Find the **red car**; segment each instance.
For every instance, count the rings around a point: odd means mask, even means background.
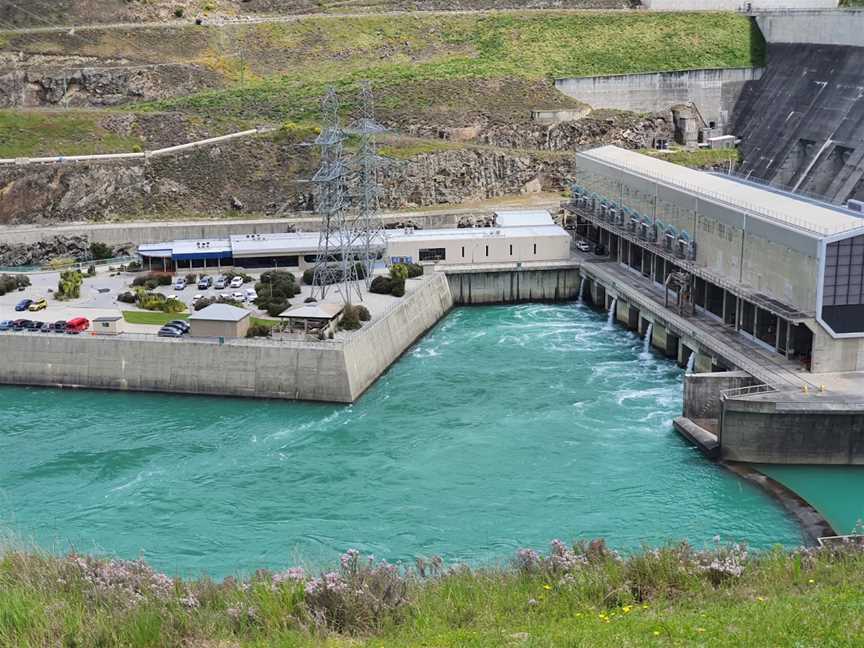
[[[81,317],[77,317],[69,320],[66,324],[66,333],[73,334],[78,334],[89,329],[90,322],[87,318]]]

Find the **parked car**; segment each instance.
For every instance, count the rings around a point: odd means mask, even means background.
[[[243,302],[245,300],[245,296],[243,292],[236,291],[231,294],[231,299],[235,300],[239,302]]]
[[[26,324],[25,329],[32,332],[36,332],[40,330],[43,323],[44,322],[31,320]]]
[[[43,296],[35,300],[28,306],[28,310],[32,312],[43,310],[48,306],[47,300]]]
[[[169,294],[166,299],[169,300],[178,300],[178,296],[175,294]]]
[[[225,288],[228,282],[226,278],[222,276],[218,276],[214,282],[214,289],[219,290]]]
[[[18,319],[13,321],[12,330],[15,331],[23,331],[27,326],[31,320],[25,319]]]
[[[7,331],[12,329],[13,322],[10,320],[3,320],[1,321],[0,322],[0,331]]]
[[[17,303],[15,307],[15,311],[21,312],[22,311],[26,311],[33,302],[33,300],[29,299],[23,299]]]
[[[173,286],[175,290],[184,290],[187,284],[185,278],[181,277],[177,277],[174,282]]]
[[[67,320],[65,332],[69,334],[78,334],[89,329],[90,322],[87,318],[81,317],[77,317]]]
[[[62,333],[66,330],[67,326],[67,322],[64,320],[59,320],[54,323],[53,326],[54,331]]]
[[[204,275],[200,277],[197,285],[198,289],[206,290],[212,285],[213,279],[208,275]]]
[[[243,283],[243,278],[240,276],[236,276],[231,280],[230,284],[230,288],[238,288],[242,287]]]
[[[157,335],[160,337],[166,337],[179,338],[183,336],[183,332],[177,328],[170,326],[166,325],[159,329]]]
[[[197,295],[194,295],[191,301],[193,305],[199,301],[204,298],[204,296],[200,294],[195,294]]]
[[[47,322],[43,323],[39,330],[39,331],[44,333],[47,332],[53,332],[54,330],[54,325],[50,322]]]
[[[246,301],[253,301],[257,298],[257,294],[254,288],[247,288],[245,291],[245,297]]]
[[[590,252],[592,246],[588,242],[583,240],[576,241],[576,247],[579,251],[586,252]]]
[[[183,333],[188,333],[190,329],[190,325],[186,320],[173,320],[167,323],[165,326],[176,328]]]

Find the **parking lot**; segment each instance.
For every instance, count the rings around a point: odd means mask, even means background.
[[[57,301],[51,296],[58,286],[60,272],[49,272],[29,274],[31,285],[22,291],[16,291],[0,296],[0,320],[28,319],[48,322],[83,317],[92,320],[98,317],[115,315],[120,311],[133,311],[146,312],[134,305],[116,301],[120,293],[132,291],[130,285],[135,275],[125,273],[114,276],[106,269],[101,269],[94,277],[84,277],[80,298],[68,301]],[[193,313],[193,298],[197,295],[208,298],[221,296],[229,297],[235,292],[244,292],[248,288],[253,288],[263,270],[250,274],[254,280],[240,288],[226,288],[218,290],[212,286],[206,289],[200,289],[193,283],[180,291],[171,286],[159,286],[154,292],[174,296],[187,305],[187,313]],[[363,304],[370,310],[373,321],[397,300],[389,295],[370,294],[364,290]],[[23,299],[35,300],[41,297],[46,298],[48,305],[46,309],[35,312],[15,311],[15,305]],[[156,334],[161,326],[124,322],[124,331],[131,333]],[[311,286],[301,285],[301,293],[291,300],[291,305],[298,305],[311,295]],[[273,319],[250,302],[243,305],[257,317]],[[335,287],[331,287],[325,302],[340,303],[342,299]],[[414,280],[406,283],[406,293],[413,291]],[[180,272],[176,276],[184,277],[186,273]]]

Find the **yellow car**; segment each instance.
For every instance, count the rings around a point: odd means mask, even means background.
[[[34,312],[46,309],[48,304],[46,298],[38,298],[29,305],[28,310]]]

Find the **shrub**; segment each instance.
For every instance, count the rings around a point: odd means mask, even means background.
[[[272,317],[277,317],[288,308],[290,307],[290,303],[286,301],[282,302],[270,302],[265,309],[268,314]]]
[[[204,298],[195,302],[194,307],[193,305],[195,311],[199,311],[208,306],[218,301],[214,298]]]
[[[143,282],[144,287],[148,290],[153,290],[159,286],[158,280],[154,278],[150,278]]]
[[[142,270],[142,266],[138,261],[133,261],[125,265],[125,271],[130,272],[137,272]]]
[[[163,302],[161,310],[166,313],[178,313],[186,311],[186,306],[183,302],[178,299],[172,299],[167,299]]]
[[[381,275],[374,278],[370,286],[369,291],[378,294],[390,294],[393,286],[393,282],[389,277]]]
[[[193,284],[197,282],[198,276],[196,273],[189,273],[185,275],[185,279],[188,284]]]
[[[395,281],[403,281],[408,278],[409,272],[407,266],[403,264],[395,264],[390,267],[390,277]]]
[[[357,313],[358,318],[362,322],[371,321],[371,314],[366,306],[362,305],[356,305],[354,307]]]
[[[58,284],[58,288],[55,294],[55,298],[59,300],[71,299],[80,297],[80,288],[83,281],[83,277],[80,271],[74,270],[69,270],[61,273]]]
[[[136,303],[137,299],[135,294],[131,292],[125,292],[118,295],[117,300],[119,302],[132,304]]]
[[[248,330],[246,334],[246,338],[265,337],[271,337],[271,328],[268,326],[260,324],[253,324]]]
[[[139,307],[146,310],[159,311],[163,310],[163,305],[166,301],[166,297],[160,293],[148,292],[140,289],[137,294],[137,303]]]
[[[391,295],[396,297],[400,297],[404,296],[405,292],[405,280],[394,281],[391,290]]]
[[[407,278],[415,278],[423,275],[424,271],[423,266],[418,264],[412,263],[406,265],[407,271]]]
[[[362,326],[356,306],[350,305],[346,305],[342,312],[342,316],[339,322],[340,329],[347,330],[354,330],[358,329]]]
[[[96,269],[95,265],[91,264],[88,267],[87,271],[87,275],[88,277],[92,277],[96,275]]]
[[[304,284],[309,285],[313,285],[314,273],[314,269],[308,269],[304,271],[302,278]]]
[[[8,292],[12,292],[20,288],[24,288],[30,285],[30,279],[25,275],[14,275],[4,274],[0,276],[0,297]]]
[[[92,258],[99,260],[104,259],[108,259],[113,256],[114,252],[112,247],[102,242],[92,242],[89,247],[89,251]]]
[[[185,11],[183,7],[176,7],[174,11],[174,16],[177,18],[182,18],[184,15]]]
[[[313,297],[310,296],[305,299],[304,298],[304,303],[317,303],[317,300]]]
[[[253,281],[253,277],[239,270],[235,269],[234,271],[225,272],[223,276],[230,282],[232,280],[236,277],[241,277],[244,284],[248,283]]]

